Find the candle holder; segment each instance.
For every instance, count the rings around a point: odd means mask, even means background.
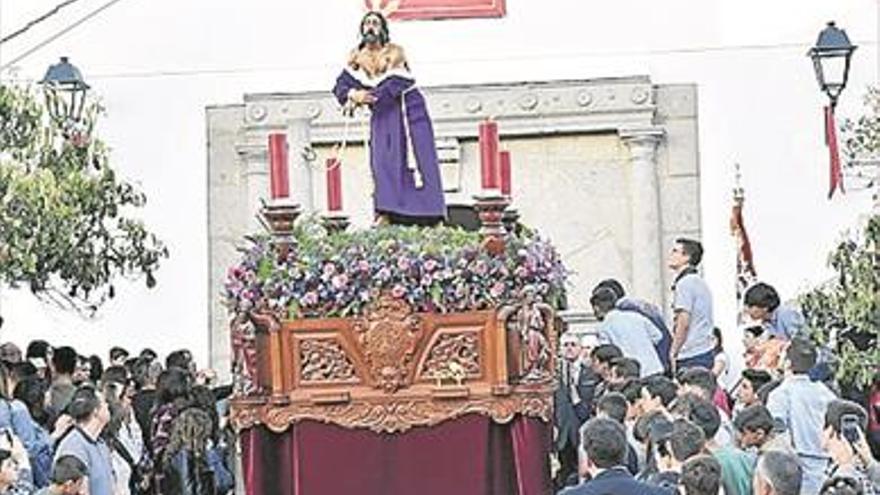
[[[277,254],[284,259],[295,244],[293,235],[295,222],[298,217],[301,213],[301,208],[299,204],[290,201],[285,198],[283,199],[274,199],[269,202],[264,204],[259,213],[262,223],[272,236],[272,245],[276,248]]]
[[[504,211],[510,203],[509,199],[503,196],[497,191],[485,191],[480,195],[474,196],[475,202],[475,209],[480,220],[481,226],[479,231],[483,239],[481,244],[485,250],[494,255],[501,254],[505,248],[505,240],[507,233],[503,221]]]
[[[349,217],[339,212],[330,212],[322,218],[322,224],[327,233],[332,235],[337,233],[344,232],[350,224]]]

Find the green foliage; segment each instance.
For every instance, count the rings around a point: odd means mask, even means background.
[[[106,299],[114,297],[113,281],[118,277],[132,278],[143,275],[149,288],[155,285],[154,275],[160,260],[168,256],[167,249],[157,237],[146,230],[142,222],[131,215],[146,202],[145,196],[130,184],[118,178],[109,164],[109,148],[91,132],[103,110],[96,102],[87,103],[82,122],[62,128],[48,118],[44,107],[30,88],[0,85],[0,282],[12,287],[26,287],[36,296],[91,315]]]
[[[844,141],[843,153],[847,161],[862,159],[873,156],[880,152],[880,87],[870,87],[863,99],[868,112],[857,119],[847,119],[842,126]]]
[[[862,235],[842,241],[829,257],[829,264],[837,274],[834,280],[801,296],[800,301],[812,335],[819,343],[827,344],[833,329],[838,335],[836,352],[838,359],[837,378],[843,386],[869,386],[880,369],[880,286],[880,216],[874,216],[869,221]]]

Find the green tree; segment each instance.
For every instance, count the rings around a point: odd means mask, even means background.
[[[97,102],[89,100],[78,125],[60,124],[49,118],[42,100],[31,87],[0,84],[0,283],[13,288],[26,288],[40,298],[89,315],[108,299],[114,297],[114,280],[144,276],[148,287],[155,286],[155,274],[161,259],[168,256],[167,248],[134,215],[145,203],[146,197],[134,187],[117,176],[109,164],[109,148],[92,132],[103,110]]]
[[[838,363],[836,375],[842,386],[862,388],[870,385],[880,371],[880,290],[880,216],[875,211],[861,232],[839,243],[829,256],[829,264],[836,274],[833,280],[802,295],[801,304],[813,337],[819,342],[825,344],[833,333],[837,333],[836,352]],[[847,161],[876,158],[880,152],[880,90],[870,87],[864,100],[868,111],[859,118],[846,121],[842,127],[844,139],[843,155]]]

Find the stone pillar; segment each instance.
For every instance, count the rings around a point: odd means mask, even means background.
[[[310,128],[311,118],[296,118],[287,121],[287,133],[289,149],[289,171],[291,199],[300,204],[302,213],[306,215],[313,213],[315,209],[313,186],[313,166],[318,165],[310,161],[307,150],[311,151]]]
[[[257,216],[263,202],[269,198],[268,154],[268,145],[262,141],[262,145],[256,144],[241,145],[237,147],[241,162],[241,172],[243,180],[245,194],[243,228],[244,232],[255,233],[262,232],[262,228]]]
[[[631,293],[635,296],[659,304],[664,301],[663,270],[665,265],[663,256],[661,216],[656,155],[656,150],[664,135],[663,128],[650,128],[628,129],[620,131],[620,137],[630,150],[630,191],[632,226],[632,259],[631,263],[632,279]]]

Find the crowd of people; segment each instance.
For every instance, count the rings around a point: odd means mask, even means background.
[[[227,401],[232,387],[215,386],[216,375],[209,370],[198,371],[189,350],[174,351],[162,360],[149,348],[134,356],[124,349],[116,347],[110,350],[107,362],[96,356],[81,356],[70,346],[54,347],[44,341],[33,341],[22,351],[14,342],[0,345],[0,495],[144,495],[148,494],[219,495],[230,493],[234,489],[232,438],[226,422]]]
[[[880,451],[876,435],[880,434],[880,386],[861,403],[840,398],[822,351],[805,335],[803,315],[794,306],[782,304],[775,288],[760,282],[749,287],[743,297],[744,315],[749,322],[743,332],[745,370],[733,378],[730,356],[724,351],[721,332],[714,325],[711,291],[697,270],[703,254],[701,243],[690,239],[677,239],[667,261],[674,274],[672,318],[668,323],[655,304],[627,296],[620,282],[610,279],[597,284],[589,298],[599,322],[596,334],[580,335],[567,332],[560,337],[559,385],[555,397],[555,485],[561,495],[645,495],[674,493],[688,495],[880,495]]]

